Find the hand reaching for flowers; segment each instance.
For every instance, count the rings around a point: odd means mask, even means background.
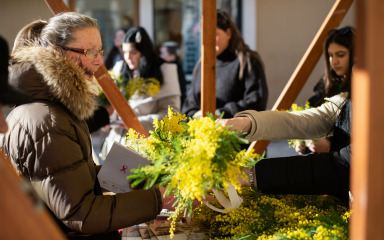
[[[250,119],[247,117],[235,117],[237,118],[225,119],[217,119],[216,121],[225,127],[232,126],[228,129],[231,131],[244,132],[249,132],[251,129],[252,124]]]

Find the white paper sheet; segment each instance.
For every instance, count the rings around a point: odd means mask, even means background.
[[[132,150],[116,142],[115,141],[110,151],[106,157],[105,161],[101,168],[98,175],[98,179],[101,187],[107,190],[115,193],[119,193],[132,191],[129,185],[129,180],[128,182],[127,177],[133,173],[129,170],[137,168],[140,164],[142,166],[150,164],[148,160]]]

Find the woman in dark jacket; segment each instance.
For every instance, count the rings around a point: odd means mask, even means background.
[[[162,198],[159,189],[141,190],[109,196],[103,195],[97,179],[98,167],[93,163],[90,134],[85,120],[93,114],[96,107],[95,97],[98,91],[93,82],[93,75],[102,64],[101,38],[96,21],[84,15],[76,13],[62,13],[50,19],[41,32],[40,42],[19,49],[13,53],[13,64],[10,69],[10,83],[21,89],[33,99],[32,103],[17,106],[7,117],[9,130],[0,141],[5,152],[18,172],[29,180],[69,239],[120,239],[117,229],[144,222],[155,218],[162,208]]]
[[[219,115],[224,111],[224,117],[232,117],[238,112],[248,109],[265,110],[267,102],[268,94],[267,85],[261,59],[258,53],[249,49],[236,26],[227,13],[218,9],[217,14],[216,43],[216,110],[215,114]],[[187,117],[196,117],[201,116],[201,65],[199,61],[194,69],[191,88],[182,107],[182,113],[187,115]]]

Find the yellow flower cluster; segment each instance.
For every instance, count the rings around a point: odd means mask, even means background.
[[[128,99],[135,94],[139,95],[140,96],[156,96],[160,91],[160,84],[158,80],[154,78],[149,78],[147,79],[143,78],[134,78],[129,81],[128,82],[123,89],[128,97]]]
[[[178,200],[177,210],[171,217],[174,223],[180,213],[187,210],[191,213],[192,209],[192,203],[194,199],[203,200],[212,188],[222,188],[226,189],[229,184],[233,184],[240,191],[239,175],[246,179],[245,173],[241,171],[241,167],[256,163],[255,159],[260,157],[252,151],[241,150],[240,144],[246,142],[240,138],[241,134],[234,131],[229,131],[228,127],[224,127],[215,121],[214,117],[203,117],[191,120],[185,124],[186,116],[175,112],[169,107],[168,114],[161,120],[155,120],[154,123],[155,130],[150,132],[150,136],[146,139],[131,128],[126,139],[126,145],[151,160],[153,164],[133,170],[135,174],[129,177],[133,182],[134,186],[144,183],[144,188],[148,188],[157,183],[161,186],[168,186],[166,194],[173,193]]]
[[[160,84],[158,80],[154,78],[134,78],[129,80],[123,78],[121,73],[117,76],[113,71],[108,71],[111,77],[124,95],[125,99],[129,100],[133,95],[146,96],[156,96],[160,91]],[[98,98],[101,105],[110,105],[108,100],[102,91],[101,91]]]
[[[308,101],[307,101],[303,107],[294,103],[291,107],[291,110],[287,110],[290,111],[301,111],[306,110],[311,108],[311,107]],[[298,143],[306,147],[306,144],[304,140],[294,139],[292,139],[288,141],[289,146],[293,148],[296,148],[296,146]],[[312,140],[315,142],[318,140],[314,139]]]
[[[245,188],[241,195],[244,201],[242,205],[238,209],[225,214],[216,212],[203,205],[198,208],[194,211],[193,218],[196,222],[205,225],[209,239],[248,239],[266,240],[285,239],[348,239],[348,223],[351,212],[343,205],[334,198],[327,196],[284,195],[265,195],[258,191],[251,188]]]

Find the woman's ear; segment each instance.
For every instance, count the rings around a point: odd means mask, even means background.
[[[225,31],[227,33],[228,39],[231,39],[232,35],[232,32],[230,28],[226,28],[228,29]]]

